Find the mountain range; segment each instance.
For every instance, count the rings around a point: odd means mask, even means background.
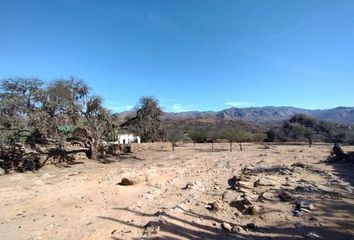
[[[293,115],[303,113],[321,120],[327,120],[345,124],[354,124],[354,107],[339,107],[331,109],[312,110],[300,108],[282,106],[282,107],[267,106],[265,107],[234,108],[230,108],[219,111],[201,111],[203,112],[195,111],[183,112],[177,113],[167,112],[164,117],[167,119],[192,119],[209,118],[231,120],[240,120],[258,123],[260,124],[281,121],[288,119]]]

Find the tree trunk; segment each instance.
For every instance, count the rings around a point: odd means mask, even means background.
[[[196,143],[194,140],[194,148]]]
[[[214,143],[212,141],[212,150],[214,150]]]
[[[97,159],[97,153],[96,149],[97,149],[95,145],[91,140],[87,139],[87,142],[89,146],[89,151],[88,149],[87,157],[90,159]]]
[[[242,144],[243,143],[239,143],[240,151],[243,151]]]
[[[172,141],[171,145],[172,143],[172,150],[174,153],[175,147],[175,145]]]
[[[230,142],[230,152],[232,152],[232,142]]]
[[[308,138],[309,142],[309,147],[313,146],[312,145],[312,138]]]

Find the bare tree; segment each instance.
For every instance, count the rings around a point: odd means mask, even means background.
[[[174,151],[176,146],[177,146],[177,142],[182,140],[184,136],[181,131],[180,131],[177,129],[169,129],[167,132],[166,136],[167,140],[171,143],[172,147],[173,152]]]

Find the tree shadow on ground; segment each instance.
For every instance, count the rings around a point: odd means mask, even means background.
[[[346,158],[342,160],[336,160],[331,156],[327,157],[329,158],[325,160],[326,163],[334,168],[334,174],[350,184],[353,188],[354,186],[354,152],[347,152],[346,154]]]
[[[155,224],[160,225],[160,234],[144,238],[139,237],[134,239],[160,239],[175,240],[183,238],[186,239],[232,239],[236,240],[255,239],[272,239],[279,240],[302,239],[311,239],[308,236],[309,233],[318,233],[326,239],[354,239],[354,237],[350,234],[340,231],[340,229],[316,226],[304,226],[300,224],[297,226],[288,226],[279,224],[275,226],[258,226],[254,229],[250,229],[241,233],[234,233],[223,229],[219,227],[224,221],[215,217],[196,213],[180,208],[184,215],[179,217],[166,213],[160,214],[164,217],[164,222],[159,222],[158,217],[159,212],[154,214],[141,212],[125,208],[113,208],[114,210],[125,211],[132,213],[139,217],[148,217],[155,220]],[[98,218],[114,222],[138,229],[143,233],[145,226],[117,219],[117,218],[98,216]],[[229,224],[246,229],[246,225],[242,225],[229,222]],[[189,220],[191,217],[202,220],[200,222]],[[342,226],[346,228],[354,227],[350,224],[347,225]],[[112,236],[111,239],[121,239],[116,237]],[[216,223],[216,226],[211,225],[210,222]]]
[[[230,152],[230,150],[228,149],[204,149],[196,148],[195,151],[198,152],[203,153],[218,152]]]

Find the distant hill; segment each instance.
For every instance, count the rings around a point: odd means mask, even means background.
[[[230,120],[241,120],[250,122],[261,123],[269,123],[278,121],[282,121],[288,119],[295,114],[303,113],[314,117],[318,119],[325,120],[334,121],[339,123],[354,124],[354,107],[339,107],[331,109],[317,110],[313,110],[291,107],[278,107],[268,106],[266,107],[235,108],[230,108],[219,111],[214,112],[210,111],[202,112],[192,112],[170,113],[165,113],[165,118],[170,119],[189,119],[210,118]]]
[[[265,107],[234,108],[230,108],[219,111],[194,111],[174,113],[172,112],[166,112],[164,116],[165,120],[201,119],[208,118],[208,119],[225,120],[240,120],[259,124],[263,124],[282,121],[288,119],[295,114],[303,113],[314,117],[321,120],[327,120],[347,124],[354,124],[354,107],[339,107],[331,109],[313,110],[291,107],[283,106],[281,107],[267,106]],[[117,114],[120,118],[134,116],[134,112],[123,112]]]

